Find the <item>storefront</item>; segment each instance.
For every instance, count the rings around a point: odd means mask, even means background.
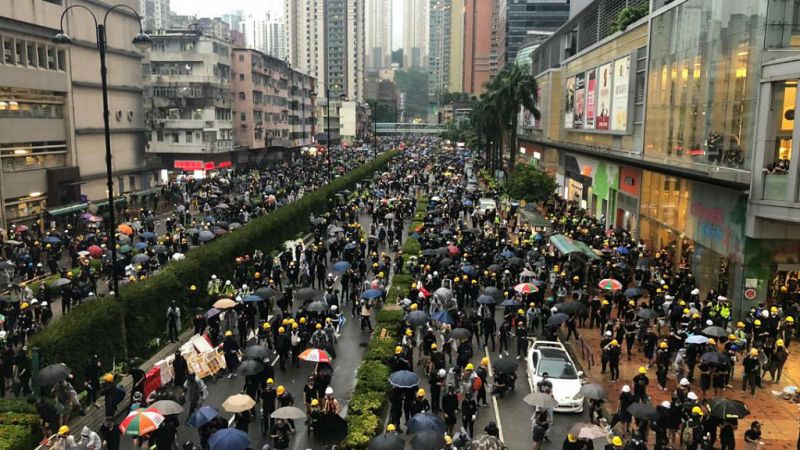
[[[624,166],[620,166],[619,189],[617,192],[616,209],[613,226],[629,230],[632,236],[638,236],[639,208],[639,200],[641,185],[641,177],[642,173],[641,169]]]
[[[614,164],[568,153],[562,153],[565,180],[563,195],[569,200],[578,202],[582,208],[586,209],[596,217],[605,219],[608,224],[610,218],[615,217],[617,198],[617,193],[619,189],[619,167]]]

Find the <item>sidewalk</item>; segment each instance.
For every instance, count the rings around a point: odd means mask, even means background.
[[[799,406],[774,396],[770,391],[780,391],[786,386],[800,386],[800,361],[797,356],[790,356],[785,366],[780,383],[762,382],[763,389],[757,390],[755,398],[741,391],[741,362],[736,366],[735,373],[734,388],[721,391],[719,396],[744,402],[751,411],[751,415],[740,422],[736,432],[737,448],[744,448],[743,435],[754,419],[762,423],[762,438],[765,443],[765,448],[779,450],[792,450],[797,449]],[[620,365],[620,381],[615,383],[611,382],[609,373],[601,374],[600,345],[600,333],[598,329],[579,328],[579,331],[589,349],[594,356],[594,365],[590,367],[581,349],[581,344],[573,338],[569,343],[588,377],[593,382],[603,385],[609,392],[607,410],[611,414],[617,410],[619,394],[623,385],[627,384],[632,385],[632,379],[638,372],[639,367],[648,365],[643,353],[638,346],[634,347],[631,361],[627,360],[624,345],[622,359]],[[647,375],[650,380],[648,391],[654,405],[670,399],[677,383],[672,372],[670,372],[666,391],[659,391],[654,368],[649,368]],[[695,369],[695,381],[692,388],[700,397],[699,382],[699,371]],[[790,352],[800,354],[800,347],[796,343],[790,348]],[[707,392],[709,399],[715,397],[712,389]],[[654,440],[651,434],[650,444]]]

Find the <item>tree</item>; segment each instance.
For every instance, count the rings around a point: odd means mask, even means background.
[[[428,73],[414,69],[409,70],[400,70],[395,73],[395,80],[398,92],[405,94],[404,112],[406,121],[411,122],[415,119],[420,119],[425,123],[427,119],[429,103],[427,85],[428,87]]]
[[[539,203],[545,201],[558,188],[555,179],[549,174],[538,169],[531,165],[525,164],[516,167],[505,180],[503,184],[504,190],[511,198],[519,200],[524,200],[530,203]]]

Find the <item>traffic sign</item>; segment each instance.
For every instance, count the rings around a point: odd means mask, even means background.
[[[748,300],[753,300],[756,298],[757,294],[756,290],[752,288],[748,288],[744,290],[744,297]]]

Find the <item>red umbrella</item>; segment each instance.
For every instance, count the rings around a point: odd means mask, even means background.
[[[514,286],[514,290],[520,293],[525,294],[529,294],[538,292],[539,289],[532,283],[520,283]]]
[[[447,247],[449,252],[451,256],[457,256],[460,252],[459,248],[452,244]]]
[[[329,354],[324,350],[314,348],[310,348],[303,351],[299,356],[298,354],[298,359],[305,361],[321,363],[331,363],[332,360]]]
[[[92,257],[95,258],[99,258],[102,256],[103,252],[102,248],[97,245],[93,245],[89,247],[88,246],[87,250]]]
[[[419,290],[419,292],[423,294],[424,297],[430,297],[431,293],[423,287],[420,287]]]
[[[617,291],[622,289],[622,283],[617,280],[609,278],[610,279],[602,279],[598,284],[598,288],[609,291]]]
[[[28,226],[19,224],[21,225],[16,225],[15,230],[19,233],[24,232],[28,230]]]

